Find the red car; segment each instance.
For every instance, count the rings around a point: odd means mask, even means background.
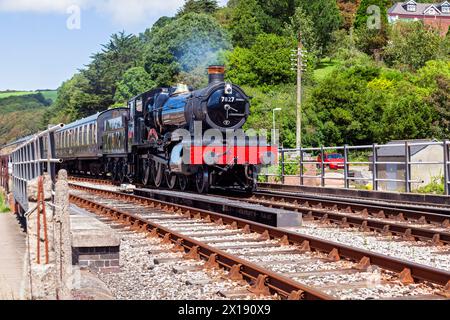
[[[341,154],[335,153],[331,153],[329,154],[325,153],[324,155],[324,159],[325,167],[327,166],[332,170],[344,169],[344,158]],[[319,155],[317,159],[317,162],[321,162],[321,155]],[[318,164],[318,168],[320,168],[322,164]]]

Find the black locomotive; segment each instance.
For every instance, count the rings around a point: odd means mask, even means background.
[[[62,167],[73,173],[109,176],[113,180],[123,183],[130,181],[160,187],[164,184],[171,189],[178,187],[185,191],[190,185],[194,185],[199,193],[208,192],[210,187],[237,188],[252,192],[256,186],[256,177],[258,166],[263,162],[273,158],[274,151],[262,138],[245,136],[241,129],[250,114],[249,98],[239,86],[224,81],[224,66],[213,66],[208,68],[209,82],[207,87],[195,91],[183,85],[169,88],[158,88],[139,95],[130,100],[127,108],[111,109],[67,125],[56,133],[57,147],[57,155],[64,160]]]

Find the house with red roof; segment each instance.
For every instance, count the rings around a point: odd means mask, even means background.
[[[399,20],[412,21],[410,20],[416,21],[420,20],[423,21],[425,25],[429,25],[439,29],[442,35],[446,35],[449,29],[450,23],[450,1],[444,1],[440,3],[418,3],[414,0],[410,0],[405,2],[398,2],[388,10],[388,19],[390,23],[394,23]]]

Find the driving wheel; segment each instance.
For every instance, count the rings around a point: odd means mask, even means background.
[[[166,171],[165,173],[166,183],[169,189],[171,189],[171,190],[175,188],[177,184],[177,175],[173,173]]]
[[[207,193],[209,190],[209,171],[207,167],[205,166],[201,166],[198,170],[195,177],[196,185],[196,186],[198,193]]]
[[[158,162],[155,162],[154,167],[153,165],[155,171],[154,178],[154,182],[155,186],[159,188],[162,184],[164,180],[164,176],[165,166],[162,164]]]
[[[188,177],[184,175],[180,175],[178,179],[179,183],[180,190],[182,191],[186,191],[188,189],[189,185],[189,179]]]

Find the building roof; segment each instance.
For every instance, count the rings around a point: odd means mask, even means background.
[[[443,13],[441,9],[443,5],[449,5],[449,1],[445,1],[438,3],[417,3],[414,1],[406,1],[404,2],[398,2],[388,10],[388,14],[393,15],[425,15],[425,13],[430,7],[434,6],[438,11],[437,15],[448,16],[450,17],[450,13]],[[407,11],[407,6],[405,6],[409,3],[410,4],[415,4],[416,6],[416,11],[414,12]]]
[[[433,142],[433,140],[427,139],[422,139],[424,140],[396,140],[388,142],[387,145],[397,145],[401,144],[402,146],[396,146],[388,147],[388,146],[377,148],[377,157],[405,157],[405,147],[403,146],[405,143],[407,141],[411,143],[418,143]],[[428,147],[428,145],[412,145],[410,149],[411,156],[414,155]]]

